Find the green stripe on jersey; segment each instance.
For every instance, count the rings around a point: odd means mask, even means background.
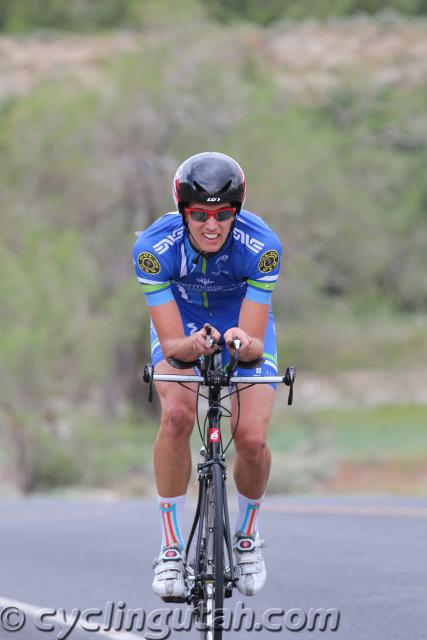
[[[265,283],[267,282],[261,282],[248,279],[247,281],[248,285],[255,287],[255,288],[260,289],[266,291],[271,291],[273,290],[276,283],[277,282],[271,282]]]
[[[263,356],[265,359],[270,360],[277,365],[278,364],[277,357],[271,354],[265,353],[264,351]]]
[[[142,286],[144,293],[151,293],[160,291],[165,289],[169,287],[170,285],[170,281],[166,283],[156,284],[142,284]]]

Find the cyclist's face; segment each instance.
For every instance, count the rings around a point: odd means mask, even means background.
[[[208,253],[218,251],[224,243],[228,235],[234,219],[234,215],[228,220],[219,221],[213,216],[209,216],[206,222],[200,222],[193,219],[187,211],[185,214],[192,240],[200,251],[204,251]],[[221,210],[231,206],[229,203],[223,203],[220,205],[211,205],[195,203],[191,202],[188,208],[197,208],[212,212]]]

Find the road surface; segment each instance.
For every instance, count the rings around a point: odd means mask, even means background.
[[[303,638],[330,640],[427,640],[427,500],[411,498],[361,497],[276,497],[266,499],[260,521],[260,530],[267,543],[265,554],[269,574],[266,588],[254,598],[243,597],[238,592],[226,602],[235,619],[228,618],[231,629],[225,637],[244,639]],[[72,501],[41,497],[29,499],[0,501],[0,640],[81,640],[163,638],[193,639],[198,637],[197,629],[168,630],[168,625],[188,625],[184,606],[164,605],[151,591],[151,562],[159,547],[158,516],[153,501]],[[319,620],[313,612],[319,609],[332,610],[325,631],[318,630]],[[128,632],[122,623],[131,610],[138,611]],[[192,503],[186,506],[185,530],[189,528]],[[251,631],[246,629],[253,614],[257,627]],[[23,626],[16,631],[8,630],[12,625]],[[241,608],[253,609],[245,617]]]

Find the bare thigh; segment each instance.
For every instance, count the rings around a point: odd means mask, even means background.
[[[241,392],[240,397],[240,411],[239,424],[235,436],[235,442],[237,451],[240,446],[248,443],[267,445],[268,430],[273,408],[276,393],[270,385],[257,385]],[[234,433],[238,412],[237,398],[235,394],[232,398],[232,428]]]

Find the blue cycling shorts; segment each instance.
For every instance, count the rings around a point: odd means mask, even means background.
[[[238,326],[239,313],[240,309],[231,309],[226,312],[222,311],[216,313],[212,311],[202,309],[200,314],[200,307],[195,306],[196,310],[190,312],[187,307],[184,309],[180,307],[180,311],[185,335],[188,336],[202,328],[207,321],[210,324],[218,330],[222,336],[229,327]],[[261,366],[253,369],[236,369],[235,375],[251,377],[262,376],[274,376],[278,375],[278,367],[275,328],[273,313],[270,307],[269,318],[264,339],[264,351],[263,356],[265,360]],[[155,366],[161,361],[165,359],[153,323],[151,323],[151,344],[152,364]],[[227,348],[223,346],[222,357],[222,363],[224,367],[230,361],[230,354]],[[275,389],[276,385],[272,382],[271,386]]]

